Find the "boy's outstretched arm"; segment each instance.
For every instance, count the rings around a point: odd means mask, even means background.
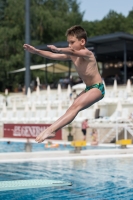
[[[30,45],[26,44],[23,45],[23,46],[25,50],[29,51],[30,53],[39,55],[46,58],[56,60],[70,60],[70,59],[69,55],[65,54],[55,53],[47,51],[45,51],[37,49],[34,47]]]
[[[92,52],[87,49],[87,48],[79,50],[75,50],[69,47],[63,48],[58,48],[53,45],[47,45],[53,52],[62,53],[70,56],[74,56],[88,58],[91,54],[92,56]]]

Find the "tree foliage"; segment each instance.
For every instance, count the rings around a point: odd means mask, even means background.
[[[97,20],[92,22],[86,21],[85,20],[82,24],[86,29],[89,37],[101,35],[106,34],[117,32],[121,32],[132,33],[133,31],[133,11],[130,11],[128,16],[126,17],[120,13],[120,14],[112,10],[110,10],[108,14],[100,21]]]
[[[37,44],[39,42],[40,44],[44,43],[48,43],[65,40],[65,35],[66,29],[74,24],[78,24],[82,22],[83,14],[79,12],[79,6],[76,2],[76,0],[55,0],[57,1],[51,0],[38,0],[34,0],[32,1],[31,10],[31,28],[32,40],[37,40]],[[38,6],[35,4],[38,3]]]
[[[130,11],[127,17],[123,16],[121,13],[119,14],[114,11],[110,11],[101,21],[83,21],[84,12],[80,13],[80,2],[77,0],[30,0],[30,20],[31,42],[32,45],[38,45],[51,43],[66,40],[65,35],[66,30],[73,25],[78,24],[82,25],[86,30],[89,37],[93,36],[121,31],[122,32],[133,33],[133,10]],[[0,91],[3,91],[7,87],[12,86],[17,84],[15,83],[24,83],[24,73],[10,75],[8,72],[19,68],[24,67],[24,53],[23,46],[25,39],[25,0],[0,0],[0,58],[0,67],[1,71],[0,76]],[[31,56],[31,64],[38,64],[44,62],[44,58],[37,56]],[[35,71],[32,76],[35,76]],[[44,75],[42,75],[44,80]]]
[[[20,83],[24,83],[24,78],[23,74],[13,74],[11,75],[7,72],[24,67],[24,53],[23,46],[25,38],[25,1],[19,0],[0,0],[0,22],[1,26],[0,33],[0,66],[1,70],[0,79],[0,90],[4,90],[4,88],[14,84],[16,87],[16,82]],[[65,33],[66,29],[74,24],[81,23],[83,15],[79,11],[79,6],[76,0],[61,0],[63,1],[58,0],[54,1],[55,0],[31,0],[30,3],[31,4],[30,11],[30,16],[31,44],[36,45],[55,42],[61,40],[65,40]],[[35,63],[40,63],[43,59],[36,56],[31,60]]]

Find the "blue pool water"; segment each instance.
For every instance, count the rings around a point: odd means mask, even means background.
[[[5,141],[1,141],[0,144],[0,152],[25,152],[25,142],[10,142],[10,144],[9,144]],[[39,143],[32,143],[32,152],[41,151],[51,151],[55,150],[53,151],[68,150],[73,150],[74,148],[70,145],[66,145],[60,144],[58,148],[45,148],[45,145],[43,143],[37,144]],[[106,149],[117,148],[115,147],[110,147],[94,146],[85,146],[87,147],[82,147],[83,150],[88,149],[104,149],[108,148]]]
[[[77,200],[133,200],[133,158],[123,158],[101,159],[78,160],[56,161],[34,162],[12,163],[0,163],[0,181],[10,180],[33,179],[43,179],[65,180],[73,182],[73,186],[58,187],[30,189],[10,191],[6,191],[0,192],[0,199],[3,200]]]

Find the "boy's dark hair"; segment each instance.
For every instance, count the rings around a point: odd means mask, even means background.
[[[79,25],[75,25],[75,26],[70,27],[72,28],[67,29],[66,34],[66,36],[72,35],[70,36],[76,36],[78,40],[79,39],[83,39],[81,38],[85,39],[86,43],[87,41],[87,34],[85,30]]]

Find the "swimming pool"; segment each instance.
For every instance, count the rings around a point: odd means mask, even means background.
[[[10,180],[31,179],[43,179],[66,180],[72,182],[73,186],[69,186],[54,188],[42,188],[21,190],[9,191],[0,192],[0,199],[3,200],[13,199],[20,200],[64,200],[76,200],[74,199],[83,200],[133,200],[133,175],[132,171],[133,167],[133,158],[129,157],[127,158],[90,159],[78,160],[68,160],[37,162],[10,163],[0,163],[0,181]]]
[[[0,144],[0,153],[3,152],[25,152],[25,142],[18,142],[10,141],[9,145],[7,142],[8,141],[1,141]],[[70,144],[59,144],[59,147],[57,148],[46,148],[44,144],[45,143],[32,143],[32,152],[43,151],[55,151],[66,150],[70,150],[68,151],[74,150],[74,146],[73,148]],[[86,150],[91,149],[91,150],[96,149],[111,149],[118,148],[120,147],[113,145],[115,146],[111,146],[109,145],[108,147],[102,146],[91,146],[87,145],[86,147],[82,147],[82,150]]]

